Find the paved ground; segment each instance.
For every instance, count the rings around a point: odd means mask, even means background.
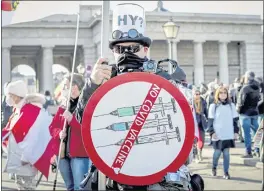
[[[246,166],[256,164],[257,159],[253,159],[245,160],[239,157],[244,153],[243,144],[237,142],[237,148],[231,150],[230,165],[230,174],[231,178],[230,180],[226,180],[222,178],[223,174],[223,170],[222,165],[223,160],[222,157],[219,161],[219,164],[217,172],[217,177],[211,177],[212,159],[213,151],[211,147],[206,146],[204,154],[204,158],[203,162],[199,163],[200,164],[193,163],[189,166],[192,172],[200,174],[204,178],[205,182],[205,190],[261,190],[261,183],[263,179],[263,169],[257,168],[254,166]]]
[[[239,157],[244,153],[243,144],[237,142],[237,148],[231,150],[231,161],[230,170],[231,180],[226,180],[222,178],[223,173],[222,166],[222,159],[219,160],[218,177],[211,177],[211,169],[212,155],[213,151],[211,147],[206,146],[203,153],[204,157],[204,161],[198,164],[193,163],[189,166],[192,172],[200,174],[204,178],[205,182],[205,189],[208,190],[261,190],[261,182],[263,178],[263,169],[258,168],[246,165],[255,165],[257,161],[256,159],[247,160],[243,160]],[[2,190],[12,190],[16,188],[14,182],[8,179],[8,175],[4,173],[2,175]],[[51,173],[50,179],[51,180],[47,181],[43,179],[39,185],[38,190],[52,190],[53,182],[55,173]],[[63,182],[60,175],[58,177],[57,190],[65,190]],[[5,157],[2,157],[2,167],[4,166],[6,161]]]

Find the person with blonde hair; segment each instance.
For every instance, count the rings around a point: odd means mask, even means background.
[[[210,105],[208,115],[208,131],[212,137],[213,146],[214,150],[213,159],[212,175],[216,177],[216,171],[218,164],[218,160],[223,152],[224,163],[223,161],[224,171],[224,179],[230,179],[229,170],[230,158],[229,149],[235,147],[235,143],[234,139],[237,139],[239,129],[237,124],[238,122],[238,114],[236,111],[235,105],[230,101],[227,88],[221,86],[216,90],[214,103]]]

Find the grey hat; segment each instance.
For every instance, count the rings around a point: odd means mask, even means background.
[[[255,76],[255,73],[252,71],[248,71],[245,73],[245,77],[249,80],[254,80]]]

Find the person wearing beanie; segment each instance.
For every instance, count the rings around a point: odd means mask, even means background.
[[[19,81],[12,82],[8,84],[5,90],[6,97],[6,103],[10,106],[18,106],[19,102],[21,104],[24,97],[25,99],[27,92],[27,87],[24,81],[18,80]]]
[[[13,111],[14,111],[7,124],[3,131],[8,132],[7,136],[4,140],[3,146],[6,146],[7,150],[7,162],[4,171],[11,174],[15,174],[15,181],[19,190],[35,190],[36,186],[35,181],[35,177],[37,173],[37,169],[33,165],[28,162],[27,157],[23,153],[17,143],[12,131],[13,128],[20,128],[15,126],[17,121],[24,115],[29,115],[26,113],[31,111],[27,109],[24,109],[30,105],[38,106],[36,107],[42,108],[42,106],[45,102],[44,96],[40,94],[28,94],[27,87],[24,81],[18,80],[19,81],[10,82],[5,89],[6,102],[9,106],[13,107]]]
[[[251,144],[251,133],[250,135],[251,127],[253,130],[255,134],[258,128],[258,117],[259,113],[258,108],[258,104],[260,100],[260,91],[259,84],[255,79],[255,73],[251,71],[247,71],[245,74],[244,82],[245,82],[244,86],[241,89],[238,95],[237,104],[237,110],[240,115],[239,120],[240,118],[240,123],[244,131],[244,141],[246,150],[245,155],[241,158],[251,158],[253,157],[252,153]],[[257,148],[255,148],[255,154],[259,156],[259,152]]]

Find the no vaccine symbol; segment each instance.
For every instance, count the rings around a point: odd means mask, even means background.
[[[168,172],[175,172],[186,160],[192,147],[194,135],[194,124],[191,110],[188,103],[180,91],[172,84],[168,81],[154,74],[140,73],[129,73],[114,78],[108,81],[95,92],[90,99],[86,107],[83,118],[82,129],[82,135],[85,147],[92,161],[99,170],[112,179],[120,183],[132,185],[143,185],[152,184],[160,180]]]

